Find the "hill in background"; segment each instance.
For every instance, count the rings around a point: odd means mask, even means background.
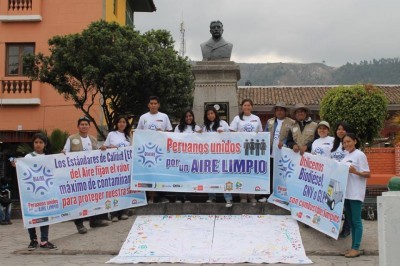
[[[363,61],[359,63],[349,63],[337,68],[326,65],[322,63],[311,63],[307,64],[293,63],[261,63],[257,64],[247,63],[239,63],[241,72],[241,79],[237,85],[244,86],[246,81],[250,81],[252,86],[274,86],[313,85],[338,85],[362,83],[385,84],[400,84],[400,58],[388,59],[384,59],[368,61]]]

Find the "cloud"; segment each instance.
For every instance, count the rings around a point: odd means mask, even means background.
[[[135,13],[135,27],[141,31],[146,31],[152,28],[170,30],[176,42],[176,49],[179,50],[180,36],[179,28],[183,17],[186,30],[185,34],[186,42],[186,55],[193,60],[201,60],[200,44],[210,38],[209,29],[209,23],[213,20],[221,20],[224,25],[224,38],[234,44],[232,59],[247,63],[263,60],[267,62],[287,62],[293,60],[304,63],[325,61],[329,65],[336,66],[351,62],[399,56],[400,36],[396,31],[400,23],[400,17],[397,13],[400,8],[400,1],[396,0],[377,1],[373,0],[341,0],[331,1],[309,0],[154,0],[158,10],[153,13]]]

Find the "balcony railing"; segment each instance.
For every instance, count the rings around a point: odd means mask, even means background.
[[[32,0],[8,0],[8,10],[14,11],[18,11],[23,10],[21,11],[28,10],[32,10]]]
[[[41,12],[41,8],[42,0],[0,0],[1,4],[0,5],[0,22],[13,22],[34,21],[41,21],[42,19]]]
[[[2,83],[2,92],[5,93],[32,93],[32,80],[3,80]]]

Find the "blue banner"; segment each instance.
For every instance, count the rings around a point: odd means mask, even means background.
[[[288,155],[282,156],[282,150],[277,148],[273,150],[274,154],[273,165],[274,163],[273,170],[273,192],[268,199],[268,202],[272,203],[278,206],[290,211],[289,203],[289,199],[287,191],[286,181],[287,179],[287,175],[291,175],[293,166],[286,164],[290,159]]]
[[[337,161],[324,157],[307,153],[302,156],[298,153],[294,153],[291,149],[286,148],[282,148],[282,164],[286,171],[286,183],[289,200],[289,205],[291,212],[293,218],[314,228],[333,238],[337,239],[339,234],[344,204],[344,198],[346,190],[349,166],[343,163],[338,163]]]
[[[219,193],[236,193],[269,194],[270,190],[269,175],[270,169],[269,162],[270,158],[269,151],[269,133],[241,132],[205,133],[174,133],[153,131],[137,130],[134,135],[134,148],[132,174],[133,178],[132,189],[138,189],[148,191],[167,191],[190,192]]]
[[[145,193],[131,190],[132,147],[112,149],[104,151],[99,150],[52,155],[30,157],[17,159],[17,173],[24,227],[29,228],[71,220],[143,205],[147,204]]]

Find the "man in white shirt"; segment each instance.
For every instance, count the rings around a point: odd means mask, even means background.
[[[160,102],[158,96],[150,96],[148,104],[149,111],[141,116],[138,123],[137,130],[149,130],[166,131],[171,132],[173,128],[169,119],[166,114],[158,111],[160,107]],[[165,196],[165,192],[159,192],[158,194],[160,198],[160,203],[169,203],[169,200]],[[148,193],[150,198],[147,203],[153,203],[156,193],[151,191]]]
[[[97,149],[97,140],[95,137],[88,134],[90,127],[90,121],[89,117],[83,116],[78,119],[77,125],[79,133],[69,136],[64,147],[63,151],[64,154],[68,152],[74,152],[94,150]],[[90,216],[90,227],[108,226],[110,223],[107,218],[108,214],[100,214],[102,215]],[[74,222],[76,226],[79,233],[84,235],[87,231],[87,228],[83,224],[83,219],[75,219]]]

